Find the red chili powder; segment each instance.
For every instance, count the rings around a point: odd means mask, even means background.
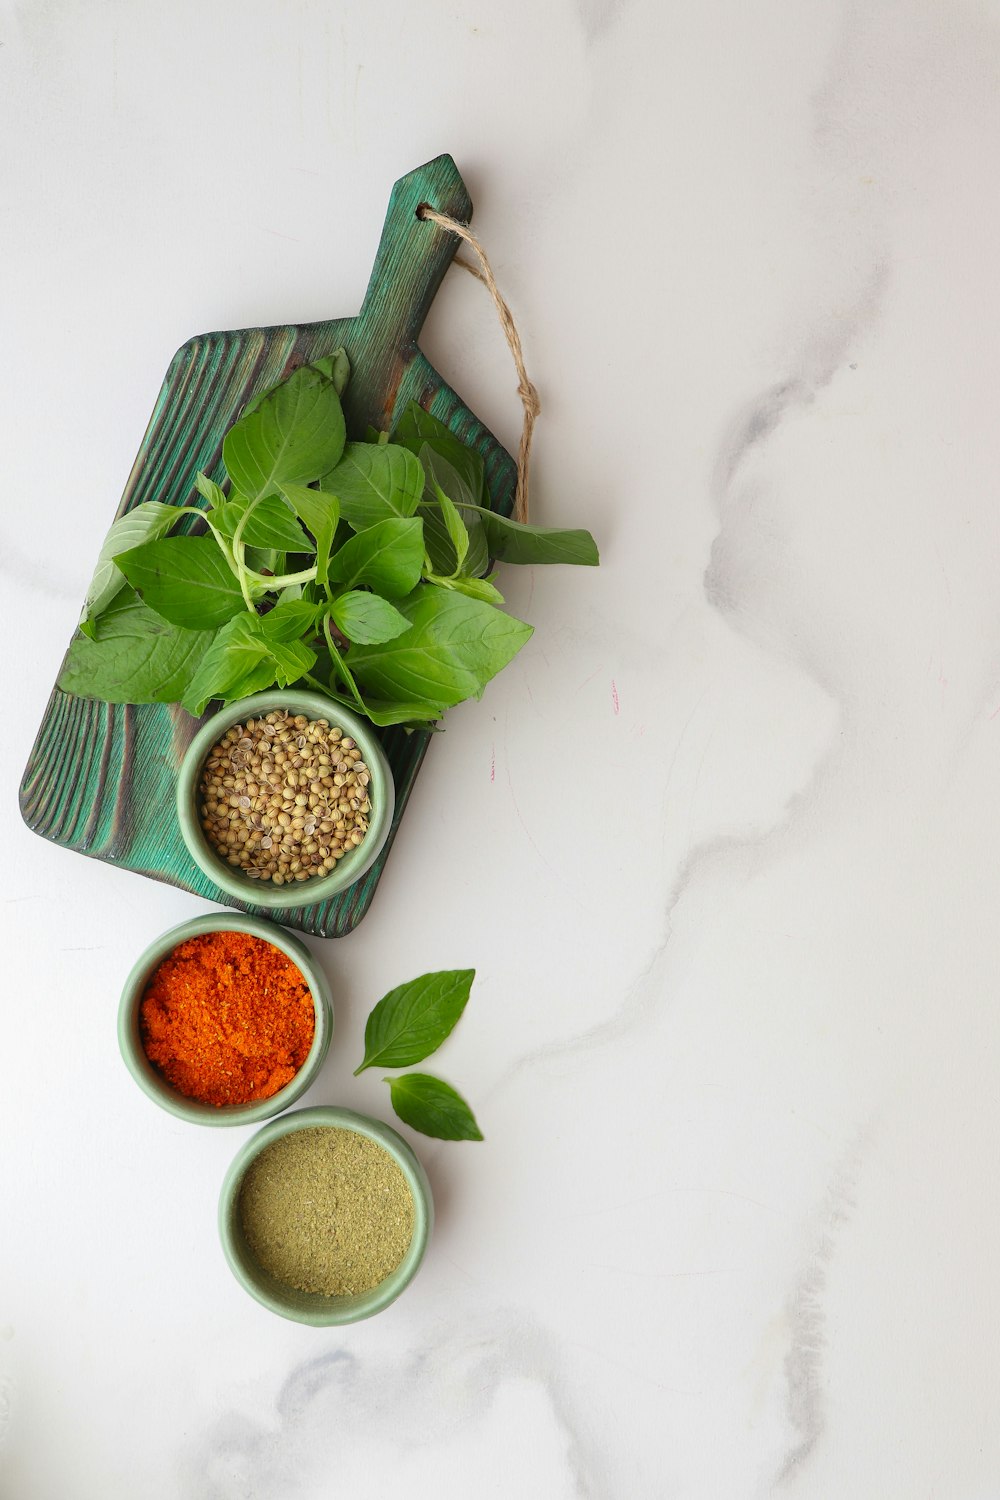
[[[316,1028],[312,995],[302,973],[281,949],[248,933],[219,931],[187,939],[160,963],[146,986],[140,1008],[140,1034],[147,1058],[175,1090],[187,1097],[216,1106],[244,1104],[272,1097],[295,1076],[310,1050]]]

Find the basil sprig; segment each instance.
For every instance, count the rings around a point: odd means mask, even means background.
[[[491,559],[527,564],[598,564],[597,548],[588,531],[524,526],[490,511],[482,458],[415,402],[406,409],[392,434],[370,432],[364,442],[349,442],[340,398],[350,374],[347,356],[341,349],[253,400],[225,437],[223,483],[199,472],[193,486],[201,503],[177,507],[147,501],[116,521],[103,545],[78,632],[64,662],[58,685],[67,693],[114,702],[179,702],[193,715],[276,685],[308,684],[381,725],[429,726],[449,708],[481,692],[531,637],[532,627],[500,610],[503,598],[490,575]],[[173,531],[180,518],[194,515],[205,524],[196,533]]]
[[[430,972],[392,990],[378,1002],[368,1018],[365,1035],[365,1055],[355,1075],[372,1066],[402,1068],[425,1060],[451,1034],[467,1003],[476,971],[471,969]],[[413,1128],[429,1136],[452,1140],[483,1140],[482,1135],[469,1105],[450,1085],[430,1074],[412,1073],[383,1080],[389,1084],[392,1107],[398,1116]]]

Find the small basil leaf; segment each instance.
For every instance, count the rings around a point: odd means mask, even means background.
[[[310,550],[310,544],[301,526],[287,504],[275,494],[253,503],[244,495],[237,493],[212,514],[212,523],[230,542],[251,505],[252,509],[244,525],[240,538],[247,546],[264,549],[272,548],[280,551],[300,552]]]
[[[330,618],[348,641],[363,645],[387,642],[411,630],[410,621],[391,604],[377,595],[361,591],[350,591],[337,597],[330,606]]]
[[[475,969],[429,972],[388,992],[372,1010],[366,1026],[364,1058],[355,1075],[374,1065],[393,1068],[406,1067],[423,1060],[436,1050],[450,1034],[463,1012],[475,977]]]
[[[444,710],[440,705],[423,703],[389,702],[365,696],[365,714],[375,725],[383,727],[398,725],[426,729],[443,716]]]
[[[221,508],[226,502],[226,495],[218,484],[200,471],[195,476],[195,487],[198,492],[209,504],[213,508]]]
[[[498,560],[514,564],[531,565],[564,564],[583,566],[599,566],[599,553],[593,536],[585,529],[547,528],[519,523],[493,512],[478,508],[491,555]]]
[[[435,486],[437,498],[443,515],[450,542],[455,549],[456,561],[454,572],[456,576],[461,572],[469,550],[470,540],[469,532],[461,518],[455,505],[441,487]]]
[[[451,1140],[482,1140],[483,1136],[468,1105],[454,1089],[432,1075],[413,1073],[383,1080],[389,1083],[392,1107],[400,1119],[417,1131],[436,1138]]]
[[[222,624],[245,607],[239,585],[213,538],[209,536],[177,536],[149,542],[118,555],[115,560],[129,582],[150,608],[170,622],[189,629],[205,629]]]
[[[351,369],[349,359],[344,348],[340,347],[329,356],[325,356],[313,361],[311,367],[319,372],[332,382],[338,396],[342,396],[350,379]]]
[[[339,499],[341,514],[355,530],[362,530],[392,516],[405,518],[413,515],[424,489],[424,474],[416,457],[406,449],[393,444],[375,445],[349,442],[337,467],[322,477],[321,488]]]
[[[424,585],[398,604],[401,612],[411,623],[412,629],[390,642],[353,647],[349,654],[350,668],[364,689],[379,698],[404,702],[437,702],[445,708],[481,694],[489,680],[507,664],[532,634],[532,627],[484,603],[453,591]]]
[[[141,504],[117,519],[111,527],[102,545],[93,577],[87,591],[79,628],[91,638],[95,637],[94,623],[126,585],[126,578],[114,560],[118,554],[149,540],[163,536],[178,519],[177,508],[153,500]]]
[[[318,371],[304,366],[263,398],[253,411],[238,420],[226,435],[223,446],[223,460],[236,488],[251,500],[268,494],[284,483],[307,484],[332,468],[343,454],[346,431],[342,407],[333,383]]]
[[[58,678],[58,687],[67,694],[117,703],[180,702],[214,636],[211,631],[180,629],[142,603],[131,588],[125,587],[98,622],[94,639],[79,635],[72,642]]]
[[[290,642],[300,638],[315,627],[320,613],[319,605],[296,598],[283,598],[271,611],[260,617],[260,630],[265,638],[273,642]]]
[[[461,593],[471,598],[498,605],[504,603],[504,599],[491,580],[482,578],[461,576],[441,581],[442,585]]]
[[[424,518],[428,552],[434,572],[449,576],[465,575],[480,576],[489,569],[489,552],[482,520],[472,492],[456,469],[428,445],[424,445],[419,456],[427,477],[427,486],[420,512]],[[460,518],[464,527],[465,537],[455,524]]]
[[[207,703],[215,699],[231,701],[274,685],[286,686],[311,668],[317,657],[300,641],[284,643],[267,636],[264,618],[244,612],[229,622],[217,632],[183,699],[183,707],[197,716],[204,712]]]
[[[423,526],[419,519],[390,518],[354,535],[330,559],[329,578],[349,588],[365,583],[387,598],[402,598],[411,592],[420,580],[424,555]]]
[[[339,519],[339,504],[334,496],[299,484],[286,483],[281,486],[281,493],[314,538],[317,570],[316,583],[321,586],[327,582],[329,557]]]

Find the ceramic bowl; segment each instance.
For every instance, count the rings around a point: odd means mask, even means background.
[[[258,1123],[284,1110],[304,1093],[318,1074],[329,1047],[333,1030],[333,1011],[328,981],[305,945],[281,927],[267,921],[243,914],[220,912],[190,920],[167,931],[148,946],[131,970],[122,993],[118,1016],[118,1038],[121,1055],[137,1084],[156,1104],[178,1118],[206,1126],[243,1126]],[[145,987],[155,968],[180,944],[191,937],[219,931],[235,931],[251,934],[280,948],[300,970],[312,993],[315,1009],[315,1032],[311,1049],[295,1077],[276,1094],[252,1104],[219,1106],[201,1103],[177,1092],[149,1061],[143,1048],[140,1032],[140,1006]]]
[[[380,853],[390,832],[394,807],[394,786],[390,767],[371,724],[318,693],[293,688],[262,693],[239,701],[212,716],[199,730],[186,751],[178,773],[176,803],[181,834],[194,863],[217,886],[227,894],[250,905],[270,909],[299,907],[323,902],[353,884],[367,872]],[[252,880],[218,854],[205,837],[199,815],[199,785],[203,763],[211,749],[233,725],[278,709],[305,715],[312,720],[323,719],[344,729],[355,741],[371,774],[369,793],[372,809],[368,830],[360,846],[342,857],[330,874],[275,888],[269,881]]]
[[[225,1256],[237,1280],[252,1297],[276,1314],[298,1322],[318,1326],[338,1325],[363,1320],[385,1309],[411,1282],[422,1260],[433,1223],[433,1207],[429,1183],[423,1169],[410,1147],[394,1129],[378,1120],[338,1107],[316,1107],[295,1111],[265,1126],[238,1152],[225,1177],[219,1201],[219,1231]],[[410,1246],[398,1267],[372,1291],[355,1295],[327,1296],[299,1291],[275,1279],[260,1266],[246,1242],[240,1220],[239,1194],[247,1168],[264,1149],[291,1132],[319,1127],[333,1127],[356,1131],[381,1145],[401,1168],[414,1198],[414,1227]]]

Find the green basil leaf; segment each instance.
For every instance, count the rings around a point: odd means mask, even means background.
[[[315,628],[321,612],[319,605],[297,598],[283,598],[271,611],[259,617],[261,631],[268,641],[288,643],[299,638]]]
[[[436,1050],[453,1030],[466,1005],[475,975],[475,969],[430,972],[393,989],[382,998],[371,1012],[366,1026],[364,1058],[355,1075],[374,1065],[393,1068],[406,1067],[423,1060]]]
[[[488,572],[490,559],[485,531],[472,491],[450,463],[425,444],[419,456],[427,478],[424,500],[418,510],[425,522],[425,543],[433,571],[446,577],[463,575],[479,576]],[[465,540],[455,524],[462,520],[465,531]]]
[[[88,636],[95,638],[94,623],[126,585],[126,578],[114,560],[119,553],[147,541],[163,536],[178,519],[177,508],[153,500],[141,504],[117,519],[111,527],[102,545],[93,577],[87,591],[79,628]]]
[[[316,583],[321,586],[327,582],[329,557],[339,519],[339,504],[334,496],[302,485],[288,483],[281,485],[281,493],[314,538],[317,570]]]
[[[442,488],[435,486],[437,498],[442,512],[449,539],[455,551],[456,561],[453,572],[456,576],[461,572],[469,550],[470,542],[470,535],[455,505]]]
[[[482,521],[490,553],[495,559],[513,564],[530,565],[564,564],[587,566],[599,566],[599,554],[595,540],[589,531],[583,529],[547,528],[519,523],[493,512],[476,508]],[[467,517],[467,511],[460,507],[462,515]]]
[[[392,1107],[399,1118],[416,1130],[426,1135],[447,1140],[482,1140],[483,1136],[468,1105],[457,1092],[441,1080],[426,1074],[412,1073],[383,1080],[389,1083]]]
[[[401,724],[407,726],[425,729],[442,717],[444,710],[439,704],[394,702],[370,698],[365,696],[365,715],[377,726],[386,727]]]
[[[504,598],[490,579],[460,576],[449,579],[440,580],[440,585],[459,592],[471,598],[498,605],[504,603]]]
[[[509,662],[532,634],[532,627],[486,604],[450,590],[423,585],[398,606],[413,628],[402,637],[380,644],[351,647],[347,661],[359,682],[375,696],[392,701],[440,703],[444,708],[481,694],[489,680]]]
[[[200,495],[208,501],[210,508],[220,508],[226,504],[226,495],[219,485],[199,470],[195,478],[195,487]]]
[[[265,619],[245,611],[225,625],[217,632],[183,698],[183,706],[196,716],[203,713],[208,702],[217,699],[232,701],[274,685],[286,686],[312,668],[317,656],[299,640],[286,643],[268,637]]]
[[[227,434],[223,446],[223,460],[236,488],[251,500],[268,494],[285,483],[306,484],[330,470],[343,454],[346,432],[342,407],[333,383],[317,370],[303,367],[265,396],[254,410],[240,418]]]
[[[115,560],[133,588],[137,590],[148,606],[170,622],[187,628],[202,629],[220,625],[246,607],[238,583],[212,536],[177,536],[149,542],[118,555]]]
[[[329,610],[330,617],[339,630],[349,641],[363,645],[387,642],[411,630],[410,621],[391,604],[376,594],[356,590],[344,593],[333,600]]]
[[[469,490],[473,503],[488,504],[483,458],[476,450],[466,445],[442,422],[415,402],[411,402],[400,418],[392,434],[392,441],[406,447],[419,457],[425,445],[447,462],[461,478]]]
[[[315,665],[317,658],[316,654],[300,640],[285,642],[270,641],[269,646],[269,653],[274,666],[274,677],[278,686],[285,687],[298,680]]]
[[[172,624],[141,602],[131,588],[125,587],[102,616],[93,639],[78,634],[72,642],[58,678],[58,687],[67,694],[115,703],[177,702],[182,699],[213,637],[212,631],[183,629]]]
[[[349,588],[363,583],[368,585],[386,598],[402,598],[411,592],[420,580],[424,554],[423,527],[419,519],[390,518],[354,535],[330,558],[329,578]]]
[[[417,458],[405,448],[390,443],[379,446],[362,443],[348,443],[337,467],[322,477],[321,488],[337,497],[340,503],[340,513],[355,530],[362,530],[388,518],[413,516],[424,489],[424,474]]]
[[[338,397],[342,396],[350,379],[351,369],[349,359],[344,348],[340,347],[331,354],[312,361],[311,368],[317,370],[328,379],[332,381]]]
[[[236,494],[211,514],[213,524],[230,542],[250,505],[254,506],[242,531],[242,541],[249,547],[290,552],[311,551],[310,543],[296,517],[285,502],[275,494],[253,503],[243,494]]]

